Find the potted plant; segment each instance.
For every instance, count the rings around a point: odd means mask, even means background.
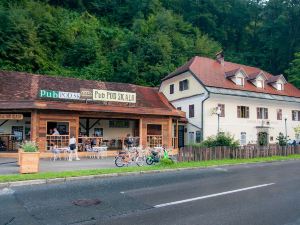
[[[20,162],[20,173],[37,173],[39,169],[39,159],[40,153],[38,150],[37,144],[34,142],[28,141],[21,145],[21,150],[19,151],[20,157],[19,156]]]

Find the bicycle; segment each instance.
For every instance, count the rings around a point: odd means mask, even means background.
[[[140,154],[137,148],[133,153],[129,152],[128,150],[124,151],[120,151],[118,156],[115,157],[115,165],[118,167],[122,167],[126,165],[127,167],[130,164],[135,163],[139,166],[143,166],[144,164],[144,157],[140,155]]]

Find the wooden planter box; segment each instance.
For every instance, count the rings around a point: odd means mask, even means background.
[[[25,152],[21,150],[22,151],[19,151],[20,168],[19,172],[23,174],[24,173],[37,173],[39,170],[39,164],[40,152]]]

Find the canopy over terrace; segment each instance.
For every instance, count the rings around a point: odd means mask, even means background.
[[[41,151],[46,151],[49,144],[49,139],[53,138],[50,130],[55,126],[59,126],[61,132],[60,136],[64,136],[64,144],[66,145],[70,136],[75,136],[79,141],[80,135],[91,136],[95,136],[95,130],[101,138],[101,133],[105,136],[104,124],[108,123],[108,128],[114,129],[115,134],[113,138],[116,139],[119,133],[125,136],[115,124],[123,123],[127,126],[127,122],[112,122],[115,121],[129,121],[131,129],[130,136],[137,136],[141,145],[145,146],[154,145],[154,141],[161,140],[157,143],[169,147],[177,147],[176,139],[177,135],[176,120],[186,117],[184,113],[175,109],[167,100],[163,94],[158,92],[157,88],[145,87],[129,84],[104,82],[57,77],[51,76],[12,72],[0,72],[0,113],[3,114],[30,113],[30,139],[38,142]],[[4,122],[0,118],[0,124]],[[111,129],[108,133],[113,133]]]

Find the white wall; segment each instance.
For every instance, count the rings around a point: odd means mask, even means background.
[[[238,97],[234,96],[219,95],[211,94],[210,98],[205,102],[204,109],[204,138],[212,135],[216,135],[217,131],[217,115],[212,115],[211,112],[212,108],[216,107],[220,103],[225,105],[225,117],[220,117],[220,132],[229,132],[235,136],[235,138],[239,140],[242,132],[246,132],[247,139],[247,143],[256,143],[258,130],[257,130],[256,126],[262,126],[262,120],[257,118],[257,107],[261,107],[268,108],[268,120],[263,121],[270,121],[269,137],[273,137],[273,141],[269,143],[275,142],[279,132],[285,133],[285,120],[277,120],[277,109],[282,109],[282,115],[288,115],[287,126],[287,130],[288,136],[292,139],[296,138],[293,128],[300,124],[300,121],[292,121],[292,110],[300,110],[300,105],[296,103],[292,103],[280,101],[276,101],[253,98]],[[241,118],[237,118],[237,106],[249,106],[249,119]]]
[[[126,137],[127,134],[129,134],[133,135],[135,123],[135,121],[131,120],[129,120],[129,128],[110,128],[109,125],[109,120],[106,120],[102,119],[91,129],[90,130],[90,136],[94,135],[94,128],[103,128],[103,137],[106,138],[111,139],[115,138]],[[90,126],[91,126],[98,120],[96,119],[90,119],[90,123],[89,121]],[[80,119],[80,121],[85,127],[85,119]],[[85,132],[85,130],[82,126],[80,131]]]
[[[162,92],[167,98],[170,101],[195,95],[204,93],[206,91],[205,90],[196,78],[189,72],[186,72],[182,74],[174,77],[165,81],[163,81],[160,87],[160,92]],[[186,79],[187,79],[189,84],[189,90],[179,91],[179,82]],[[170,85],[174,83],[174,93],[170,95]]]

